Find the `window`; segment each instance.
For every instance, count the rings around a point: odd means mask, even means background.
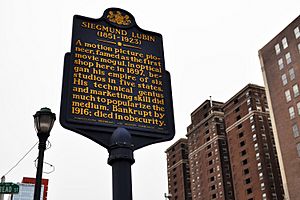
[[[214,176],[210,178],[211,183],[212,182],[216,179],[215,178]]]
[[[294,137],[298,137],[300,134],[299,133],[299,129],[297,124],[294,124],[292,127],[293,135]]]
[[[275,48],[276,55],[277,55],[281,52],[280,47],[281,46],[277,43],[274,48]]]
[[[210,139],[210,137],[207,137],[206,140],[207,143]]]
[[[247,105],[250,105],[251,103],[251,99],[249,97],[247,100]]]
[[[228,161],[228,156],[223,156],[224,160],[224,161]]]
[[[259,174],[259,179],[262,180],[263,178],[263,173],[261,171]]]
[[[242,161],[242,164],[245,165],[248,163],[247,159],[246,159]]]
[[[284,49],[286,49],[288,46],[287,38],[285,36],[282,40],[282,44]]]
[[[255,130],[255,125],[253,125],[255,124],[251,125],[251,131],[254,132]]]
[[[300,156],[300,143],[297,144],[297,150],[299,158]]]
[[[259,150],[258,145],[258,143],[256,143],[255,142],[254,147],[257,152]]]
[[[295,117],[294,107],[289,107],[289,111],[290,119],[294,119]]]
[[[241,152],[241,156],[247,155],[246,154],[246,150],[244,150]]]
[[[212,152],[209,152],[207,156],[208,157],[212,156]]]
[[[249,188],[246,190],[247,194],[251,194],[252,192],[252,188]]]
[[[210,129],[206,130],[205,134],[209,134],[209,130]]]
[[[285,92],[286,102],[287,102],[291,101],[291,97],[290,90],[286,90]]]
[[[259,160],[260,158],[260,154],[258,153],[256,153],[256,160]]]
[[[294,78],[295,80],[295,73],[294,68],[290,68],[292,69],[289,69],[289,74],[291,82]]]
[[[262,107],[260,106],[256,106],[256,108],[258,111],[262,111]]]
[[[245,145],[245,141],[241,141],[240,144],[241,147]]]
[[[244,136],[244,133],[242,132],[240,133],[239,133],[238,137],[239,135],[239,139],[240,138]]]
[[[298,50],[300,54],[300,42],[298,45]]]
[[[294,30],[295,37],[296,39],[300,37],[300,34],[299,27],[296,27]]]
[[[215,190],[216,188],[215,184],[214,186],[213,184],[211,187],[211,190]]]
[[[249,178],[248,177],[245,181],[245,184],[250,184],[251,183],[251,179]]]
[[[257,164],[258,170],[262,169],[261,163],[260,162]]]
[[[297,103],[298,115],[300,115],[300,102]]]
[[[250,118],[250,123],[253,123],[254,121],[254,119],[253,115],[251,116],[250,116],[249,120]]]
[[[256,134],[253,134],[253,141],[256,141],[257,139]]]
[[[296,83],[293,87],[294,97],[300,96],[299,95],[299,89],[297,84]]]
[[[266,193],[263,193],[262,196],[263,199],[261,200],[267,200]]]
[[[285,56],[287,64],[291,63],[292,62],[290,53],[289,52],[285,54]]]
[[[244,175],[249,174],[249,169],[247,168],[245,169],[244,170]]]
[[[242,124],[240,124],[236,127],[238,127],[238,129],[242,128]]]
[[[281,57],[278,61],[278,65],[280,70],[284,68],[284,66],[283,59]],[[299,47],[299,46],[298,45],[298,47]]]
[[[265,190],[265,184],[263,183],[261,183],[261,190]]]
[[[282,80],[282,84],[285,85],[287,84],[287,78],[286,74],[283,74],[281,77]]]

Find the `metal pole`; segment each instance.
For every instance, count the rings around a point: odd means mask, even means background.
[[[46,142],[49,135],[45,134],[38,134],[39,140],[39,151],[38,162],[36,175],[36,179],[34,191],[34,200],[40,200],[41,193],[42,179],[43,168],[44,152],[46,148]]]
[[[1,183],[4,183],[5,181],[5,176],[2,176],[1,179]],[[0,200],[4,200],[4,194],[1,193],[0,196]]]
[[[131,166],[135,161],[133,157],[133,146],[131,142],[131,134],[124,128],[119,128],[114,131],[111,137],[111,144],[109,149],[109,153],[108,164],[112,166],[113,191],[113,200],[132,200],[132,185],[131,170]]]

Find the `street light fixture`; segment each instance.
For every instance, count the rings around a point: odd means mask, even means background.
[[[34,118],[34,123],[38,138],[39,138],[39,147],[38,145],[39,152],[37,170],[36,175],[36,179],[34,193],[34,200],[40,200],[41,190],[42,174],[43,168],[44,152],[46,148],[46,142],[49,136],[50,136],[50,132],[56,119],[56,116],[54,112],[53,114],[49,108],[41,108],[41,110],[36,112],[37,113],[33,116]]]
[[[164,193],[164,196],[166,200],[170,200],[172,196],[172,194],[170,194]]]

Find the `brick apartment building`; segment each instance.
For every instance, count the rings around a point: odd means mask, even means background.
[[[168,182],[168,186],[169,194],[172,194],[171,199],[178,200],[191,200],[190,179],[190,173],[188,161],[188,146],[187,139],[182,138],[175,143],[166,150],[167,158],[167,162]]]
[[[169,193],[173,195],[169,200],[186,200],[191,198],[193,200],[235,200],[283,200],[283,191],[273,134],[270,120],[265,92],[263,87],[249,84],[225,103],[209,100],[202,103],[196,110],[191,113],[191,119],[192,123],[187,127],[187,139],[181,139],[178,141],[167,150],[168,169],[168,177]],[[178,182],[185,182],[184,180],[175,180],[171,177],[183,177],[184,172],[182,167],[173,171],[172,164],[174,165],[182,158],[175,155],[184,140],[184,150],[188,152],[188,157],[184,162],[189,165],[188,170],[190,186],[178,187]],[[187,188],[191,196],[178,196],[184,192],[179,190]],[[176,181],[177,187],[174,187],[174,181]],[[178,160],[171,160],[175,158],[176,156]]]
[[[264,88],[256,85],[249,84],[240,91],[224,104],[223,108],[225,115],[226,130],[228,142],[234,186],[235,195],[236,199],[242,200],[254,200],[258,199],[265,200],[283,200],[283,191],[276,151],[272,127],[269,115],[269,111]]]
[[[267,95],[268,103],[270,106],[270,111],[278,154],[279,162],[282,175],[283,185],[285,193],[285,199],[290,200],[300,200],[300,194],[299,196],[300,186],[300,135],[299,131],[300,125],[300,94],[299,90],[300,78],[300,16],[299,16],[293,21],[269,42],[261,49],[259,51],[259,56]]]

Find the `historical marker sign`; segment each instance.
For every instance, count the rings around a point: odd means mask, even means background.
[[[117,128],[121,126],[129,130],[132,135],[135,148],[158,142],[172,139],[174,135],[174,122],[170,78],[169,73],[165,70],[162,39],[160,34],[144,30],[138,27],[133,16],[129,12],[116,8],[106,9],[101,19],[93,19],[81,16],[74,16],[72,38],[71,53],[66,53],[65,60],[60,121],[64,127],[79,133],[93,140],[106,147],[108,146],[111,133]]]
[[[13,183],[7,182],[3,182],[5,183],[0,183],[0,194],[11,194],[15,193],[13,194],[19,193],[19,185]]]

